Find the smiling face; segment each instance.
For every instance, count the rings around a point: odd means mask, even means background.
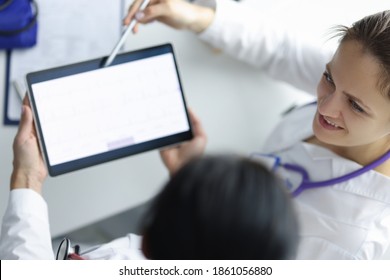
[[[318,107],[316,115],[313,122],[313,130],[317,139],[324,143],[331,145],[345,147],[373,145],[378,142],[384,142],[389,143],[390,136],[390,100],[380,92],[378,85],[380,66],[376,59],[368,52],[364,52],[361,44],[353,40],[348,40],[341,43],[332,60],[327,64],[326,69],[320,82],[317,89],[318,99]]]

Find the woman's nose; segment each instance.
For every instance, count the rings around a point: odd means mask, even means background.
[[[340,98],[341,95],[336,92],[336,91],[331,93],[327,94],[319,99],[318,102],[318,110],[321,115],[327,116],[335,119],[339,117],[341,115],[342,103],[342,98]]]

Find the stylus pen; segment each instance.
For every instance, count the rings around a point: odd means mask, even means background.
[[[127,26],[120,39],[117,43],[116,45],[109,56],[106,60],[103,66],[104,67],[105,67],[109,66],[117,55],[120,49],[126,40],[131,31],[134,27],[136,25],[137,21],[134,17],[133,19],[128,26]],[[150,0],[143,0],[138,10],[139,11],[140,11],[144,10],[147,6],[149,4]]]

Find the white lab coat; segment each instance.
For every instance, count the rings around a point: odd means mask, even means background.
[[[300,241],[297,259],[371,259],[380,258],[387,248],[390,240],[390,179],[374,171],[370,171],[365,174],[346,182],[329,187],[305,191],[294,199],[300,225]],[[300,89],[313,93],[324,69],[325,65],[331,58],[333,50],[324,50],[310,42],[299,41],[270,19],[247,10],[233,1],[216,0],[216,16],[211,26],[198,36],[203,40],[239,59],[252,64],[262,69],[272,77],[289,83]],[[285,162],[296,163],[306,168],[313,180],[321,180],[333,178],[359,168],[358,164],[340,157],[328,150],[301,141],[313,135],[311,124],[316,107],[309,106],[292,112],[278,125],[265,144],[264,152],[277,154]],[[53,257],[50,241],[46,202],[37,194],[28,189],[11,191],[9,203],[3,222],[0,243],[0,258],[5,259],[15,258],[28,259],[49,259]],[[96,250],[95,255],[91,253],[88,258],[112,259],[119,258],[141,258],[139,237],[130,235],[105,245],[102,251]]]

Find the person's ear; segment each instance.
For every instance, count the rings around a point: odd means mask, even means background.
[[[141,247],[142,252],[147,259],[151,259],[150,249],[149,248],[148,235],[149,234],[145,233],[144,232],[142,240]]]

